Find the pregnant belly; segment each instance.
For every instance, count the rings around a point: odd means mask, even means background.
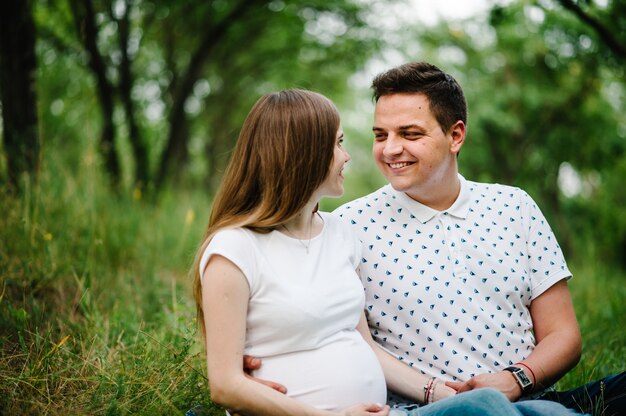
[[[328,410],[336,410],[360,403],[386,403],[386,387],[382,370],[374,353],[357,331],[345,331],[325,345],[316,349],[289,353],[270,357],[263,357],[262,368],[254,372],[254,376],[264,379],[279,382],[287,387],[289,396],[318,408]]]

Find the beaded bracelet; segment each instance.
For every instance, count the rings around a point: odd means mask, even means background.
[[[437,378],[433,377],[432,377],[424,387],[424,402],[425,404],[432,403],[431,399],[430,401],[432,390],[433,392],[433,384]]]
[[[432,384],[432,385],[429,397],[430,400],[429,403],[433,403],[435,400],[435,389],[437,385],[438,384],[434,381]]]

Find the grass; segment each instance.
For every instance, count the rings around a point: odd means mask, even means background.
[[[145,202],[137,191],[112,195],[95,174],[77,175],[60,166],[49,166],[38,185],[27,188],[23,196],[18,198],[0,194],[0,402],[0,414],[78,414],[109,415],[140,414],[182,414],[194,405],[203,405],[211,415],[224,412],[209,401],[203,353],[195,326],[195,314],[187,271],[209,213],[209,198],[199,192],[168,191],[153,203]],[[625,273],[586,259],[572,265],[576,276],[571,286],[584,340],[584,349],[582,362],[560,382],[559,388],[568,388],[622,370],[626,349],[626,306],[623,301],[626,297]]]
[[[219,414],[224,413],[209,403],[202,350],[195,328],[195,311],[190,294],[190,283],[186,273],[208,215],[208,198],[182,192],[166,193],[154,204],[143,201],[138,193],[111,195],[95,175],[71,175],[63,172],[61,180],[45,174],[37,187],[28,188],[21,198],[0,194],[2,240],[0,245],[0,414],[181,414],[195,404],[203,404]]]
[[[608,375],[624,371],[624,366],[626,355],[626,305],[624,301],[626,297],[626,274],[615,266],[595,262],[589,258],[584,264],[571,267],[575,278],[570,281],[570,288],[583,339],[583,351],[581,359],[577,367],[565,376],[559,383],[558,387],[562,389],[581,385],[591,380],[595,380]]]

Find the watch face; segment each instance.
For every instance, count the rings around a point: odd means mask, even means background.
[[[531,381],[522,369],[518,369],[520,370],[515,372],[515,373],[521,383],[522,387],[524,388],[528,387],[532,385]]]
[[[504,369],[511,372],[522,389],[523,393],[532,390],[533,384],[522,368],[516,367],[511,366]]]

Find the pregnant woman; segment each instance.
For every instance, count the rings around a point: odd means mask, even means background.
[[[364,292],[355,270],[361,258],[361,244],[348,227],[333,215],[318,211],[319,198],[341,196],[343,192],[343,167],[351,159],[342,146],[343,135],[337,110],[330,100],[312,91],[288,90],[267,94],[259,99],[246,118],[221,186],[214,201],[207,231],[197,256],[195,267],[195,288],[199,319],[206,341],[208,373],[212,400],[238,414],[255,415],[371,415],[408,414],[385,405],[387,387],[424,404],[437,402],[420,408],[419,415],[445,415],[453,413],[514,416],[522,414],[495,390],[485,389],[457,395],[446,385],[429,382],[429,378],[401,363],[383,350],[372,340],[364,316]],[[258,378],[275,380],[288,387],[288,394],[283,394],[246,376],[242,368],[243,354],[261,358],[264,365],[253,374]]]

